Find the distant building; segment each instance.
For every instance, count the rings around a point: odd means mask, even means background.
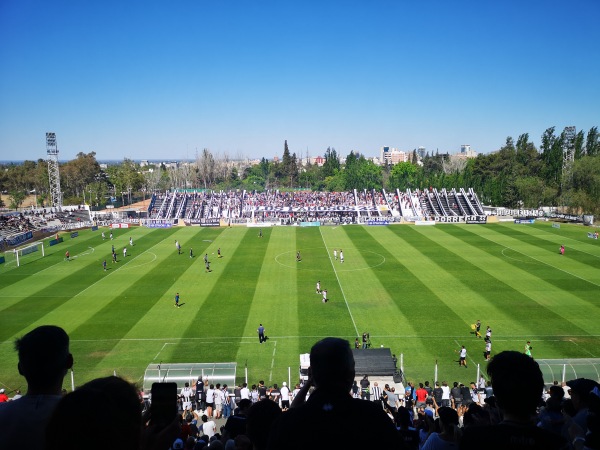
[[[321,156],[318,156],[314,158],[313,164],[315,164],[320,167],[322,167],[323,166],[325,162],[325,158]]]
[[[462,158],[468,159],[477,157],[477,153],[475,150],[471,149],[471,146],[467,144],[462,144],[464,145],[461,145],[460,153],[453,155]]]
[[[417,154],[421,159],[425,157],[426,153],[426,148],[421,146],[417,148]]]
[[[393,165],[397,164],[401,162],[405,162],[409,161],[410,155],[410,151],[409,153],[402,151],[400,151],[395,148],[385,146],[381,147],[380,154],[380,158],[381,164],[388,165]]]

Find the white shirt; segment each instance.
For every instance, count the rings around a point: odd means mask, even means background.
[[[283,401],[290,400],[290,392],[287,386],[282,386],[281,390],[280,388],[281,400]]]
[[[467,350],[464,348],[463,347],[460,351],[460,357],[462,358],[466,358],[467,354]]]
[[[450,390],[449,386],[445,386],[443,384],[441,387],[443,393],[442,394],[442,400],[450,400]]]
[[[202,427],[203,434],[209,438],[210,438],[215,435],[216,427],[215,422],[211,420],[203,424]]]
[[[206,402],[209,403],[214,403],[215,390],[210,388],[206,391]]]
[[[243,387],[240,391],[240,398],[243,399],[249,399],[250,397],[250,392],[248,388],[247,387]]]

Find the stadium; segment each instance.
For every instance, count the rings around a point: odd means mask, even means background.
[[[581,224],[567,224],[562,216],[536,211],[484,210],[473,190],[386,193],[373,191],[337,193],[166,192],[154,195],[147,205],[133,212],[91,215],[85,207],[78,207],[44,226],[45,239],[30,238],[20,244],[14,234],[0,270],[2,305],[1,340],[5,357],[0,380],[7,390],[22,388],[12,341],[40,324],[58,324],[69,333],[75,364],[71,377],[65,378],[65,389],[95,378],[116,373],[146,389],[159,372],[181,384],[208,373],[216,378],[214,364],[228,364],[224,376],[233,386],[263,380],[268,384],[299,381],[299,355],[308,353],[313,343],[326,336],[338,336],[351,342],[369,332],[369,349],[359,349],[367,367],[381,361],[383,370],[369,375],[400,382],[446,379],[469,383],[486,374],[485,344],[470,327],[478,320],[493,330],[492,355],[503,350],[519,350],[530,340],[535,358],[543,361],[546,383],[583,376],[598,379],[596,352],[600,332],[597,322],[600,253],[597,242]],[[459,366],[457,352],[463,344],[468,352],[466,368]],[[268,341],[259,345],[257,327],[265,325]],[[317,280],[328,293],[327,303],[314,291]],[[175,308],[174,297],[179,292],[181,305]],[[205,270],[204,255],[210,262],[210,271]],[[344,263],[336,256],[343,251]]]

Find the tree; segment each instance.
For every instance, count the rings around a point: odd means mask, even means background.
[[[388,181],[389,187],[392,189],[398,189],[403,190],[414,187],[418,170],[418,167],[408,162],[400,162],[392,167]]]
[[[26,196],[25,192],[22,190],[14,190],[9,193],[9,200],[10,202],[9,207],[12,209],[18,210],[21,206],[25,200]]]
[[[340,163],[339,158],[336,152],[335,148],[328,147],[325,153],[324,157],[325,161],[321,169],[322,174],[323,178],[333,175],[340,170]]]
[[[198,170],[198,175],[204,189],[211,187],[215,178],[215,168],[216,164],[213,156],[211,152],[206,148],[204,148],[201,154],[196,153],[196,162]]]
[[[585,151],[588,156],[596,156],[600,155],[600,143],[598,131],[598,128],[595,126],[588,131],[586,140]]]

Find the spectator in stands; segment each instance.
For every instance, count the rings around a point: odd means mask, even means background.
[[[0,404],[0,440],[2,448],[23,450],[44,448],[44,435],[47,421],[60,400],[63,380],[67,372],[73,365],[73,358],[69,350],[69,337],[61,327],[47,325],[36,328],[15,341],[15,349],[19,354],[18,371],[27,380],[28,390],[26,395],[17,400]]]
[[[382,410],[373,403],[351,398],[349,392],[355,375],[353,355],[348,342],[337,338],[326,338],[312,346],[310,357],[311,363],[309,381],[315,386],[315,390],[304,404],[284,412],[272,428],[268,448],[273,449],[309,449],[360,448],[376,448],[380,449],[397,448],[399,444],[398,434],[393,424]],[[360,420],[361,429],[369,431],[356,433],[356,420]]]
[[[266,450],[269,437],[269,432],[274,429],[274,424],[278,418],[283,414],[278,405],[269,399],[262,399],[251,406],[248,411],[246,426],[246,433],[253,445],[255,450]],[[309,430],[302,430],[301,433],[311,432]],[[287,436],[292,440],[296,436]],[[278,449],[285,447],[277,447]]]
[[[570,389],[570,394],[575,413],[575,414],[571,420],[583,430],[585,430],[587,426],[587,420],[589,413],[590,402],[595,394],[591,391],[598,388],[598,383],[589,379],[580,378],[574,380],[568,381],[567,384]],[[567,429],[566,437],[569,437]]]
[[[465,429],[461,443],[461,449],[467,450],[484,448],[488,450],[503,449],[561,449],[566,448],[566,441],[558,436],[535,426],[533,419],[544,387],[543,377],[537,361],[518,351],[505,351],[496,355],[488,365],[487,372],[491,379],[496,402],[503,416],[502,420],[499,424],[483,426],[473,426]]]
[[[139,449],[141,445],[142,418],[140,401],[135,387],[121,378],[112,376],[93,380],[67,395],[60,401],[50,419],[46,433],[46,450],[76,450],[84,447],[90,450],[98,449],[127,450]],[[167,448],[177,435],[177,428],[175,423],[164,436],[163,445]],[[151,449],[157,441],[154,438],[146,443]]]
[[[439,431],[433,431],[431,432],[421,450],[441,450],[458,448],[458,444],[461,436],[461,431],[458,425],[459,424],[459,420],[457,411],[449,407],[443,407],[438,409],[438,414],[439,418],[437,422],[438,423]]]

